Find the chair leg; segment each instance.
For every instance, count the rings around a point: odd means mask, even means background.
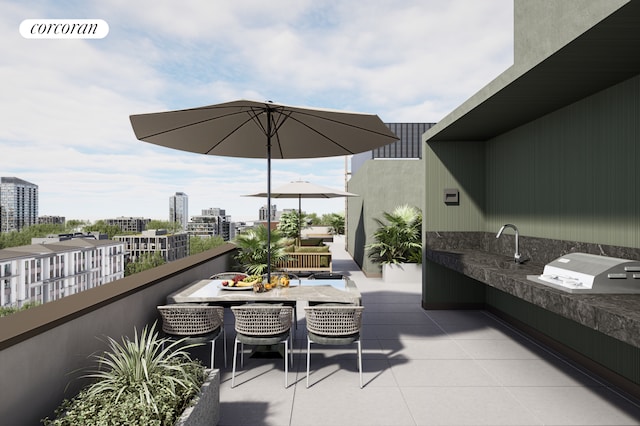
[[[217,339],[212,339],[211,344],[211,369],[214,369],[215,348],[215,340]]]
[[[236,359],[238,343],[239,343],[237,339],[238,338],[234,339],[234,353],[233,357],[232,376],[232,382],[231,387],[233,388],[235,385],[235,379],[236,363]]]
[[[310,345],[311,343],[309,339],[307,337],[307,354],[306,377],[306,386],[308,389],[309,385],[309,380],[310,360]]]
[[[359,340],[357,342],[358,362],[360,385],[361,390],[363,387],[362,366],[362,360],[361,341]]]
[[[285,389],[288,388],[288,368],[289,356],[288,358],[287,353],[289,350],[289,337],[284,341],[285,351],[284,359],[285,365],[285,375],[284,379],[285,385]]]
[[[225,369],[227,366],[227,344],[226,331],[224,327],[224,325],[222,325],[222,331],[223,343],[224,363]]]

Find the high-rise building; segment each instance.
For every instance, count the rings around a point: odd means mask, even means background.
[[[189,218],[188,213],[188,197],[186,193],[181,192],[177,192],[170,197],[169,208],[169,221],[178,223],[182,228],[185,232],[187,230]]]
[[[38,186],[34,184],[15,177],[0,177],[0,232],[4,232],[19,231],[25,227],[37,224],[38,218]]]

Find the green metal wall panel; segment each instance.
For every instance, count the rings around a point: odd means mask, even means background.
[[[640,247],[640,177],[640,76],[622,83],[486,142],[486,230],[496,230],[503,224],[509,222],[516,224],[523,235],[633,247]]]
[[[424,275],[423,288],[423,307],[426,309],[481,308],[484,306],[485,294],[485,285],[464,275],[435,263],[427,260],[423,266]]]
[[[426,160],[425,203],[424,215],[425,231],[476,231],[484,229],[484,216],[483,212],[485,200],[484,173],[484,144],[480,142],[433,142],[425,145],[423,152]],[[459,188],[459,205],[445,205],[442,192],[446,188]]]

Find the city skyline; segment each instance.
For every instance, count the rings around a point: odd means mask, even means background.
[[[244,98],[315,107],[375,113],[385,122],[436,122],[511,65],[513,58],[513,5],[511,0],[474,0],[347,3],[287,2],[281,1],[251,4],[189,1],[160,5],[146,1],[123,5],[118,2],[22,2],[7,0],[0,15],[3,95],[0,108],[6,124],[0,129],[1,175],[19,177],[40,186],[40,214],[92,221],[105,217],[136,216],[166,219],[166,198],[177,191],[189,194],[193,211],[220,205],[237,220],[253,220],[264,201],[241,196],[266,191],[266,161],[198,155],[156,147],[136,140],[127,117],[134,114],[195,107]],[[273,162],[273,187],[297,180],[345,190],[345,161],[344,157],[307,160],[278,160]],[[22,38],[19,28],[23,19],[103,19],[110,27],[105,39],[79,40],[38,40]],[[320,214],[344,211],[344,200],[309,200],[304,210]],[[279,208],[295,208],[295,201],[281,201]]]

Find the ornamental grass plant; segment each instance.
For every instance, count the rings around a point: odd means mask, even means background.
[[[150,327],[146,326],[140,335],[134,329],[134,340],[123,336],[122,343],[107,337],[108,350],[103,353],[92,355],[97,363],[97,369],[88,371],[84,377],[95,380],[92,384],[82,390],[74,398],[63,401],[56,411],[55,419],[44,418],[42,424],[60,426],[81,425],[85,426],[146,425],[160,426],[173,425],[190,402],[198,394],[206,376],[204,366],[191,358],[186,350],[193,345],[184,345],[184,339],[176,341],[159,337],[154,324]]]

